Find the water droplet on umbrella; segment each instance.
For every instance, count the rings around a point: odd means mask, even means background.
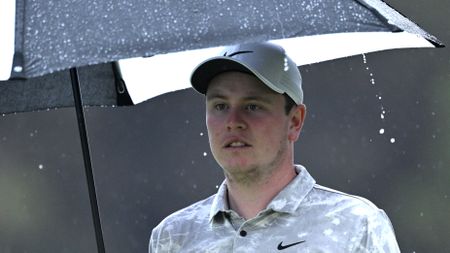
[[[21,66],[14,66],[13,71],[19,73],[23,71],[23,67]]]

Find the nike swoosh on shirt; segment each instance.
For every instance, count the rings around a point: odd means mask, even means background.
[[[305,240],[301,240],[303,241],[300,241],[293,243],[285,245],[283,245],[282,246],[283,242],[282,240],[278,245],[277,249],[279,250],[283,250],[290,247],[300,244],[305,242]]]

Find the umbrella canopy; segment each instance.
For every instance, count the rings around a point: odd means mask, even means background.
[[[0,81],[0,92],[1,96],[0,103],[0,113],[5,114],[19,112],[45,110],[53,108],[70,107],[74,106],[73,90],[69,71],[60,71],[35,78],[4,81]],[[116,63],[107,63],[90,66],[81,67],[79,71],[80,85],[83,92],[83,101],[84,105],[97,106],[103,106],[128,105],[132,104],[122,80]]]
[[[437,46],[442,45],[437,39],[379,0],[360,0],[344,1],[340,0],[276,1],[242,1],[238,0],[230,1],[213,0],[205,1],[115,1],[111,0],[101,1],[45,1],[10,0],[2,1],[2,5],[10,4],[15,10],[15,15],[4,15],[6,20],[1,33],[7,45],[2,46],[0,79],[5,80],[14,77],[33,77],[69,68],[113,61],[126,58],[145,56],[245,42],[329,34],[371,32],[406,33],[415,34],[422,42],[392,45],[387,48]],[[325,37],[327,44],[333,44],[329,37]],[[8,24],[15,24],[15,30],[11,28]],[[12,10],[1,6],[3,10]],[[424,44],[423,40],[430,42]]]

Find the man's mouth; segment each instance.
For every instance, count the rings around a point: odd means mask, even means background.
[[[235,148],[250,147],[250,145],[244,142],[240,141],[233,141],[231,142],[226,145],[225,144],[225,148]]]

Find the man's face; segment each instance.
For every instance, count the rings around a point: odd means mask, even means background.
[[[274,92],[254,76],[239,72],[226,72],[216,76],[210,83],[206,95],[206,120],[211,149],[216,160],[228,174],[237,174],[242,173],[247,174],[268,172],[284,164],[292,164],[292,144],[298,137],[303,120],[304,112],[304,107],[300,110],[293,110],[287,116],[284,109],[285,101],[283,95]]]

